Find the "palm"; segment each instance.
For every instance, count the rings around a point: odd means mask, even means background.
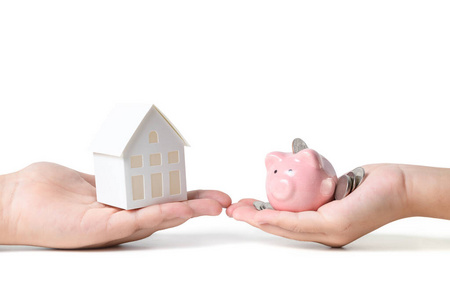
[[[319,208],[318,213],[322,215],[324,219],[328,220],[331,228],[336,228],[331,233],[332,236],[338,236],[337,244],[346,244],[386,224],[398,219],[406,216],[402,208],[405,207],[404,203],[403,176],[402,171],[397,166],[387,165],[365,166],[370,175],[367,179],[364,186],[359,188],[342,201],[333,201]]]
[[[8,230],[12,233],[13,243],[63,248],[101,247],[119,244],[144,238],[159,230],[180,225],[192,217],[203,215],[218,215],[223,207],[229,206],[230,201],[229,197],[222,193],[214,191],[200,191],[187,193],[190,200],[186,201],[151,206],[141,209],[128,211],[104,205],[96,201],[95,176],[81,173],[56,164],[46,163],[36,163],[15,174],[17,182],[14,192],[7,205],[8,211]]]
[[[402,170],[396,165],[372,165],[364,167],[367,173],[366,179],[361,186],[351,194],[342,200],[329,202],[321,207],[316,211],[309,211],[297,213],[271,210],[257,211],[252,206],[254,199],[243,199],[237,204],[232,205],[227,211],[228,215],[262,229],[268,232],[293,239],[318,242],[332,246],[342,246],[392,221],[406,216],[406,212],[403,211],[405,196]]]

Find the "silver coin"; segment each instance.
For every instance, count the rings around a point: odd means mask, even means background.
[[[335,198],[336,200],[340,200],[346,197],[352,190],[352,188],[353,182],[351,177],[347,175],[342,175],[338,180],[336,187],[335,194]]]
[[[263,208],[262,208],[264,204],[264,202],[260,201],[255,201],[254,200],[253,205],[258,211],[263,210]]]
[[[255,201],[254,200],[253,205],[258,211],[260,211],[266,209],[273,209],[273,208],[269,202]]]
[[[355,189],[363,182],[365,176],[365,172],[364,168],[360,167],[356,168],[351,172],[355,175],[354,181]]]
[[[300,151],[308,148],[308,147],[305,142],[301,139],[299,138],[295,138],[292,143],[292,150],[294,154],[299,152]]]
[[[265,209],[270,209],[274,210],[274,209],[270,203],[269,202],[265,202],[264,205]]]
[[[345,175],[349,176],[352,182],[352,188],[350,192],[350,193],[353,192],[356,187],[355,184],[355,174],[351,171],[349,172]]]

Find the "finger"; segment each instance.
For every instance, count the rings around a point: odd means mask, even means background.
[[[321,214],[315,211],[306,211],[297,213],[285,211],[267,210],[262,211],[253,218],[255,222],[261,225],[272,225],[292,232],[301,233],[321,233],[325,232],[327,227],[327,223]]]
[[[260,225],[257,227],[268,233],[286,238],[300,241],[317,242],[324,244],[326,244],[326,238],[325,234],[321,233],[299,233],[288,230],[275,226],[265,224],[267,225]]]
[[[187,220],[191,218],[206,215],[214,216],[220,214],[222,206],[216,199],[197,199],[191,200],[154,205],[132,211],[123,210],[116,213],[109,219],[110,230],[115,230],[122,227],[121,231],[126,232],[127,227],[129,233],[135,231],[145,229],[158,229],[163,222],[178,219]]]
[[[145,229],[147,230],[140,230],[136,232],[131,235],[124,238],[117,239],[113,240],[104,241],[99,243],[96,243],[82,247],[87,249],[94,248],[98,248],[109,247],[129,242],[137,241],[138,240],[143,239],[153,234],[156,231]]]
[[[323,233],[313,233],[301,232],[301,233],[279,227],[279,226],[270,224],[270,222],[260,222],[268,219],[272,219],[276,215],[280,213],[279,211],[269,210],[258,211],[253,207],[249,205],[249,201],[247,200],[235,209],[233,216],[236,220],[245,222],[268,233],[280,236],[291,239],[306,241],[318,241]]]
[[[205,216],[205,215],[210,216],[214,216],[219,215],[222,211],[222,206],[217,200],[211,199],[196,199],[194,200],[189,200],[185,202],[190,208],[192,211],[192,217]]]
[[[129,236],[109,242],[105,245],[114,245],[133,241],[145,238],[157,231],[166,229],[178,226],[186,222],[189,218],[204,215],[216,215],[220,214],[222,207],[217,201],[209,199],[199,199],[195,200],[190,200],[185,202],[173,203],[167,203],[170,205],[161,204],[162,211],[168,212],[163,218],[150,225],[154,225],[159,222],[156,226],[141,228],[147,225],[141,225],[142,226]],[[177,211],[180,205],[184,206],[188,206],[192,213],[183,214],[182,218]]]
[[[194,212],[192,208],[186,203],[187,201],[181,202],[176,202],[153,205],[143,208],[135,210],[136,214],[136,218],[137,226],[138,230],[145,229],[157,228],[161,223],[167,220],[171,220],[177,218],[188,219],[194,216]]]
[[[217,191],[196,191],[189,196],[197,196],[201,197],[206,196],[212,197],[214,199],[199,199],[168,203],[153,205],[139,209],[133,210],[120,210],[110,215],[107,221],[106,234],[105,238],[111,241],[114,240],[126,239],[138,231],[145,229],[156,231],[162,229],[172,227],[183,223],[190,218],[205,215],[216,215],[220,214],[222,207],[232,200],[227,195]],[[171,221],[178,219],[178,221]]]
[[[233,212],[236,208],[238,204],[236,203],[237,204],[232,204],[226,209],[226,213],[228,217],[232,217],[233,213]]]
[[[214,190],[195,190],[193,191],[189,191],[187,195],[188,196],[188,200],[201,199],[213,199],[220,203],[222,207],[226,208],[226,207],[230,206],[231,202],[231,198],[226,194],[220,191]]]
[[[283,212],[267,209],[262,211],[258,211],[253,207],[249,205],[249,201],[246,201],[234,210],[233,216],[236,220],[245,222],[268,233],[291,239],[303,241],[312,241],[327,244],[326,234],[320,231],[310,230],[308,226],[306,225],[301,229],[296,228],[295,225],[290,223],[284,224],[285,223],[281,218],[285,215],[294,215],[297,213]]]
[[[258,200],[249,198],[247,199],[243,199],[238,202],[231,205],[227,208],[226,212],[229,217],[233,217],[233,214],[235,210],[239,207],[245,206],[249,206],[252,207],[254,202]]]
[[[113,240],[124,238],[131,235],[137,231],[144,229],[156,229],[163,221],[177,218],[190,219],[193,215],[193,211],[186,203],[178,202],[170,203],[154,205],[139,209],[133,210],[120,210],[110,215],[110,216],[106,223],[106,239]]]
[[[139,230],[128,236],[122,238],[111,240],[104,241],[100,243],[91,244],[82,248],[90,249],[88,248],[98,248],[109,247],[121,244],[140,240],[148,237],[157,231],[166,229],[178,226],[186,222],[188,219],[176,218],[175,219],[163,221],[163,222],[159,224],[157,228],[147,229],[143,229]]]
[[[283,228],[290,231],[299,232],[323,232],[327,227],[327,222],[319,212],[313,211],[305,211],[300,213],[284,211],[280,211],[269,209],[258,211],[254,208],[253,203],[256,199],[244,199],[235,204],[227,211],[231,216],[237,220],[260,225],[267,224]]]
[[[243,198],[245,199],[241,199],[238,203],[239,205],[246,206],[253,206],[253,203],[256,201],[260,201],[252,198]]]
[[[95,182],[95,176],[93,175],[80,172],[77,173],[80,175],[81,179],[82,178],[87,182],[93,186],[94,187],[96,187]]]
[[[188,221],[188,219],[178,218],[174,218],[176,219],[167,220],[163,222],[159,225],[157,230],[163,230],[175,227],[181,225],[187,221]]]
[[[259,225],[255,220],[255,216],[261,211],[257,211],[256,208],[247,204],[240,202],[233,211],[232,216],[235,220],[239,221],[243,221],[255,226]]]
[[[231,211],[231,216],[237,220],[246,222],[254,226],[262,229],[272,225],[272,229],[271,233],[275,233],[273,228],[280,228],[283,236],[287,236],[286,232],[299,233],[309,233],[322,235],[328,227],[328,224],[321,214],[315,211],[308,211],[297,213],[285,211],[280,211],[268,209],[260,211],[257,211],[253,206],[254,199],[242,199],[239,203],[235,204]]]

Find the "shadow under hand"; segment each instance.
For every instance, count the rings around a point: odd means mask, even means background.
[[[214,246],[238,244],[257,241],[259,237],[249,235],[244,233],[222,232],[208,232],[186,233],[176,233],[160,232],[162,233],[157,233],[148,238],[134,242],[123,244],[116,248],[116,250],[151,250],[174,249],[199,248]]]
[[[369,234],[341,248],[332,248],[318,243],[310,242],[303,242],[284,238],[265,233],[261,231],[254,230],[240,232],[218,231],[194,232],[166,232],[157,233],[148,238],[107,248],[93,249],[84,249],[83,252],[126,251],[155,250],[177,249],[198,248],[253,243],[284,248],[295,248],[299,250],[316,251],[342,251],[346,252],[363,251],[371,252],[382,251],[450,251],[450,238],[410,235],[386,234]],[[0,246],[0,252],[54,251],[58,249],[53,249],[41,247],[25,246]],[[79,250],[60,250],[63,251],[81,251]]]
[[[353,251],[450,251],[450,239],[446,238],[424,236],[385,234],[370,234],[363,237],[344,247],[345,249]]]

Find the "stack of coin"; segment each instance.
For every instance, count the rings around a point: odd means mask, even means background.
[[[273,208],[269,202],[255,201],[253,204],[255,208],[259,211],[266,209],[273,209]]]
[[[340,200],[347,196],[357,188],[363,182],[365,174],[365,172],[364,168],[360,167],[358,167],[344,175],[339,178],[336,187],[335,194],[335,198],[336,200]]]

